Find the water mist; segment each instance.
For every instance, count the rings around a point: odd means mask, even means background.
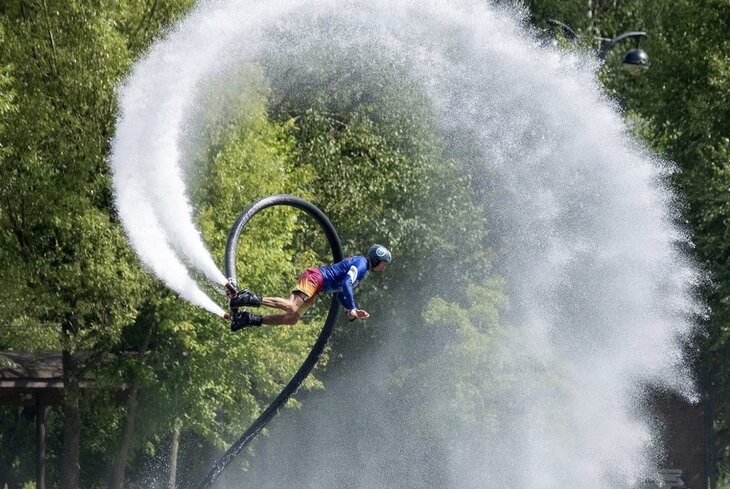
[[[490,243],[501,257],[498,264],[511,305],[501,320],[517,332],[503,340],[502,351],[512,382],[508,399],[489,399],[507,422],[495,435],[435,428],[431,446],[417,448],[431,458],[409,458],[397,435],[409,427],[389,406],[398,405],[398,391],[361,391],[378,380],[400,347],[397,327],[390,325],[388,346],[368,353],[368,361],[342,375],[335,373],[324,394],[311,398],[297,419],[290,414],[273,422],[271,439],[262,444],[253,483],[261,487],[452,487],[581,488],[626,487],[655,471],[656,457],[650,417],[643,410],[641,388],[647,384],[664,386],[691,395],[692,381],[683,367],[682,344],[693,332],[692,318],[703,311],[693,295],[699,273],[680,249],[689,239],[678,223],[675,198],[665,182],[671,167],[631,138],[616,106],[604,96],[596,79],[597,62],[587,56],[541,46],[526,26],[523,11],[475,1],[280,1],[231,0],[203,3],[140,61],[120,92],[121,110],[112,160],[119,210],[131,240],[144,262],[184,298],[214,310],[185,269],[180,255],[215,283],[224,280],[200,242],[185,192],[181,138],[191,130],[183,124],[202,91],[224,90],[225,73],[247,64],[260,66],[276,94],[315,90],[333,92],[350,77],[387,81],[390,72],[404,73],[429,98],[436,128],[451,152],[469,160],[475,183],[485,189],[483,203],[493,231]],[[423,396],[435,421],[451,403],[436,383]],[[315,74],[325,68],[337,75],[320,87]],[[439,481],[424,459],[442,465]],[[559,380],[559,388],[541,381],[546,376]],[[282,469],[288,462],[297,466],[296,474]],[[404,302],[410,300],[406,290],[396,290]]]

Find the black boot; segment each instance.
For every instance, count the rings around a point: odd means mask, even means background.
[[[262,297],[258,295],[252,293],[246,289],[243,289],[236,295],[230,299],[229,304],[232,309],[244,306],[251,306],[256,307],[261,306],[262,302]]]
[[[232,333],[241,329],[252,327],[258,327],[262,325],[262,316],[249,312],[251,311],[244,310],[235,314],[232,321],[231,328]]]

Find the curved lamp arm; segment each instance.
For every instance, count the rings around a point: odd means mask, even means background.
[[[571,27],[564,23],[555,19],[549,19],[545,22],[552,28],[556,28],[557,27],[561,29],[565,38],[572,40],[578,37],[575,31]]]

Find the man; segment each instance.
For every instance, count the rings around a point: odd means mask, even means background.
[[[301,274],[295,287],[288,299],[276,297],[262,297],[244,289],[229,299],[232,312],[232,321],[231,330],[235,332],[243,328],[265,325],[295,325],[321,292],[335,293],[337,298],[344,307],[350,320],[358,319],[367,321],[369,314],[365,310],[359,309],[354,299],[353,290],[366,275],[368,271],[382,272],[392,260],[391,252],[382,245],[375,244],[369,248],[366,257],[361,256],[349,257],[329,267],[310,268]],[[257,307],[263,305],[282,310],[284,314],[274,314],[263,316],[254,314],[247,310],[237,311],[238,307],[247,306]]]

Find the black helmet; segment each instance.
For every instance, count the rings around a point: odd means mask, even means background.
[[[383,246],[378,244],[374,244],[368,249],[367,256],[371,263],[372,267],[376,266],[381,262],[391,263],[392,257],[391,253],[388,249]]]

